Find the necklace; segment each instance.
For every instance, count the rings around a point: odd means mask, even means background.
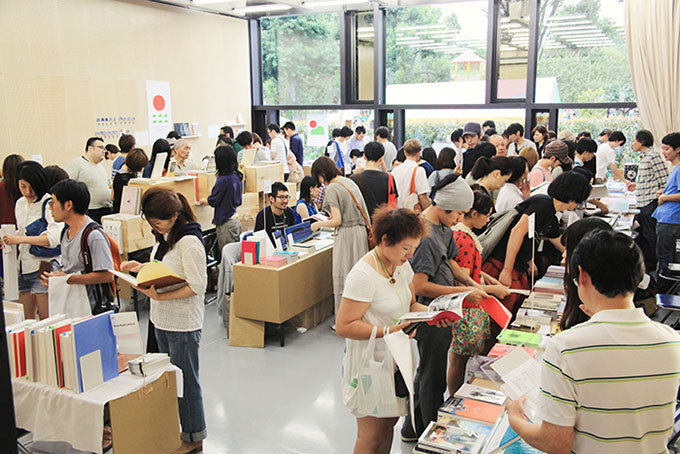
[[[389,272],[376,248],[374,251],[379,260],[380,264],[381,264],[384,271],[389,277],[389,281],[391,285],[396,283],[396,279],[394,277],[394,271],[393,273],[389,273]],[[396,272],[396,268],[395,266],[395,270]]]

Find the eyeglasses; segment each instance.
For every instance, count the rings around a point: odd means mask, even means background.
[[[283,195],[281,196],[276,196],[277,199],[285,200],[289,200],[290,196],[288,195]]]
[[[106,147],[102,145],[93,145],[94,148],[97,148],[102,150],[106,150]]]

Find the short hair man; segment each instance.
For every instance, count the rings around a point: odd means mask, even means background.
[[[175,145],[175,159],[177,166],[177,171],[182,172],[186,172],[196,170],[200,170],[200,165],[196,162],[191,153],[191,145],[187,139],[179,139]]]
[[[604,128],[598,135],[596,139],[597,144],[598,142],[598,146],[609,141],[609,137],[613,130],[608,128]]]
[[[86,227],[93,225],[93,220],[86,214],[90,203],[90,194],[85,183],[71,179],[66,179],[55,184],[52,189],[52,199],[50,203],[50,208],[55,222],[64,222],[66,225],[61,237],[61,253],[62,269],[51,272],[44,273],[43,278],[54,276],[69,276],[67,283],[71,285],[86,285],[92,310],[101,297],[98,293],[98,284],[109,284],[114,278],[109,272],[114,266],[108,239],[101,228],[95,228],[87,233],[86,242],[89,252],[91,271],[87,272],[81,248],[81,239]]]
[[[302,167],[304,164],[304,145],[302,139],[296,131],[296,127],[294,123],[288,120],[283,126],[283,130],[286,137],[288,138],[290,151],[292,151],[296,158],[296,160]]]
[[[103,140],[98,137],[91,137],[86,142],[85,151],[84,155],[71,160],[65,167],[65,169],[71,179],[83,182],[87,187],[90,195],[89,200],[89,206],[87,214],[98,223],[101,223],[101,217],[105,215],[111,214],[111,192],[110,188],[111,184],[110,175],[102,164],[104,158],[105,148]]]
[[[467,146],[467,149],[470,150],[477,146],[481,142],[482,133],[481,126],[476,122],[469,122],[464,125],[463,134],[462,134]]]
[[[594,158],[597,151],[597,146],[596,142],[591,139],[586,137],[582,137],[576,144],[576,147],[573,165],[576,167],[583,166]]]
[[[620,131],[613,131],[608,137],[608,141],[599,145],[596,155],[597,159],[596,178],[603,181],[607,178],[607,171],[611,170],[613,177],[618,180],[625,181],[623,173],[616,165],[616,148],[620,147],[626,143],[626,136]]]
[[[640,157],[635,182],[628,185],[628,189],[635,191],[636,205],[640,212],[635,215],[635,220],[639,226],[637,230],[638,234],[635,241],[642,251],[646,269],[651,270],[655,269],[657,261],[656,254],[656,221],[652,216],[658,205],[657,200],[657,193],[665,188],[669,176],[669,172],[662,156],[654,147],[654,137],[650,131],[642,129],[636,133],[632,146],[633,151],[640,153]]]
[[[358,126],[355,130],[354,135],[347,141],[349,150],[353,150],[356,149],[363,152],[365,144],[364,143],[364,139],[366,135],[366,130],[364,126]]]
[[[474,202],[474,193],[461,176],[452,174],[445,177],[433,187],[431,196],[432,204],[420,214],[429,227],[427,236],[423,237],[413,256],[409,261],[414,273],[413,281],[414,290],[419,302],[426,305],[438,296],[471,290],[470,301],[478,302],[489,296],[485,292],[474,287],[457,286],[450,262],[457,256],[458,252],[451,227],[461,221]],[[402,440],[415,440],[429,423],[437,419],[437,411],[443,402],[443,395],[447,388],[446,377],[448,354],[452,339],[452,329],[423,326],[418,327],[416,335],[420,359],[415,378],[414,409],[415,429],[411,423],[411,419],[407,416],[401,431]],[[396,170],[404,166],[402,163]]]
[[[280,126],[274,123],[271,123],[267,126],[268,134],[271,140],[270,150],[271,152],[271,160],[279,162],[283,164],[284,176],[284,180],[287,180],[289,175],[289,170],[287,162],[287,158],[288,146],[285,140],[281,135],[281,131]]]
[[[376,141],[382,144],[385,149],[383,167],[383,171],[391,171],[393,167],[392,164],[397,156],[397,149],[394,144],[390,140],[391,138],[389,129],[384,126],[379,126],[375,131]]]
[[[349,155],[345,142],[346,139],[341,128],[334,128],[332,131],[332,140],[327,144],[326,154],[336,165],[343,175],[347,174],[346,170],[351,161]]]
[[[358,186],[363,196],[367,206],[369,218],[371,217],[376,208],[383,204],[387,204],[395,208],[398,196],[398,192],[393,175],[389,173],[382,171],[384,164],[384,146],[379,142],[376,141],[372,142],[368,142],[364,148],[364,157],[366,161],[366,165],[364,170],[351,176],[351,178]]]
[[[456,153],[454,161],[459,174],[462,170],[463,154],[466,146],[465,141],[463,137],[463,128],[457,128],[451,133],[450,140],[453,144],[453,148]]]
[[[519,123],[511,123],[506,129],[503,135],[507,137],[509,142],[507,156],[512,156],[519,155],[522,150],[527,147],[532,148],[535,152],[537,149],[535,143],[528,139],[524,138],[524,127]]]
[[[667,452],[666,443],[672,430],[680,370],[680,335],[669,327],[650,320],[641,308],[635,308],[633,297],[644,273],[641,253],[630,237],[620,232],[596,231],[585,236],[575,248],[570,261],[570,276],[577,286],[582,310],[591,316],[590,320],[550,338],[543,358],[537,407],[540,424],[530,423],[523,414],[523,399],[508,402],[508,414],[511,427],[528,443],[541,451],[552,452],[623,453]]]
[[[507,140],[502,136],[498,134],[490,136],[488,141],[495,146],[496,150],[496,156],[506,156],[507,152]]]
[[[662,140],[662,154],[671,164],[672,168],[664,190],[658,193],[658,206],[652,215],[657,221],[656,231],[657,235],[657,242],[656,251],[658,263],[657,273],[658,277],[657,290],[660,294],[668,291],[673,281],[662,278],[671,274],[668,268],[669,263],[673,262],[676,248],[676,242],[680,237],[680,165],[680,132],[666,134]]]
[[[127,154],[135,147],[136,141],[133,135],[127,134],[123,134],[119,139],[118,144],[121,154],[115,158],[112,164],[112,179],[116,177],[114,176],[119,172],[125,161]]]
[[[486,120],[482,125],[482,130],[486,133],[488,129],[496,129],[496,125],[494,121],[492,120]]]
[[[422,149],[421,143],[416,139],[409,139],[404,144],[405,162],[392,170],[392,174],[395,179],[397,190],[399,194],[398,207],[404,207],[418,211],[423,211],[429,206],[430,201],[427,195],[430,191],[425,169],[419,166],[418,163]],[[417,203],[412,206],[405,206],[405,203],[411,204],[412,198],[408,198],[412,194],[417,194]]]
[[[256,217],[254,231],[265,230],[274,245],[276,243],[274,234],[279,231],[283,232],[285,228],[295,225],[295,216],[293,210],[288,206],[289,200],[289,195],[287,187],[282,182],[274,182],[271,187],[271,193],[268,195],[270,204],[259,212]]]
[[[232,127],[228,126],[223,126],[220,128],[221,134],[225,135],[231,139],[233,140],[234,138],[234,132]]]

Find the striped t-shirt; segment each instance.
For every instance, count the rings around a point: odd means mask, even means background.
[[[666,453],[666,444],[673,426],[673,414],[680,381],[680,335],[669,327],[650,320],[641,309],[625,310],[606,310],[598,312],[588,321],[557,335],[549,342],[543,358],[539,404],[539,414],[544,421],[557,425],[574,427],[573,453]]]

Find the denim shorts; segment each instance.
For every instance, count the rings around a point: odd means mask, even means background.
[[[19,292],[29,292],[33,294],[43,294],[48,293],[48,288],[42,285],[39,278],[38,271],[24,274],[20,273],[18,276],[18,282]]]

